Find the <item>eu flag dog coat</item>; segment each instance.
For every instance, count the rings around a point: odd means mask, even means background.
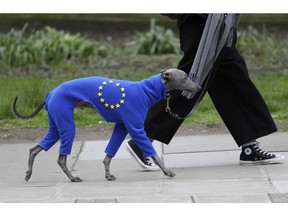
[[[49,129],[46,135],[39,144],[43,149],[47,151],[60,139],[60,154],[68,156],[71,152],[72,146],[75,134],[74,109],[78,101],[82,101],[90,103],[101,116],[108,122],[115,122],[115,124],[111,138],[104,152],[113,158],[128,133],[147,157],[157,155],[144,130],[144,122],[149,106],[163,98],[166,93],[166,86],[161,80],[161,73],[146,79],[136,82],[121,80],[110,79],[105,77],[99,77],[95,76],[91,77],[81,78],[65,82],[50,92],[46,98],[45,104],[45,108],[48,113],[49,125]]]

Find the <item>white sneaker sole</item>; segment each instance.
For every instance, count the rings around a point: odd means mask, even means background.
[[[131,155],[137,162],[140,166],[142,168],[147,171],[159,171],[160,169],[157,165],[153,164],[150,166],[147,165],[142,162],[135,153],[132,149],[128,143],[125,143],[125,145],[128,151]]]
[[[263,165],[274,164],[283,163],[285,158],[285,156],[283,155],[277,155],[276,158],[263,160],[255,161],[245,161],[241,160],[239,161],[240,165]]]

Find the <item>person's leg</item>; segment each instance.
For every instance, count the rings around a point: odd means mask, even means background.
[[[250,141],[277,131],[276,127],[266,104],[259,92],[249,77],[246,65],[244,60],[235,47],[229,48],[225,59],[221,64],[208,90],[210,96],[218,112],[238,145],[238,147]]]
[[[227,48],[225,59],[221,64],[212,82],[208,92],[217,110],[234,139],[239,147],[243,146],[241,155],[240,156],[240,164],[257,164],[278,163],[285,158],[281,155],[272,154],[261,149],[256,139],[263,136],[270,134],[278,130],[276,127],[266,104],[259,92],[251,80],[244,60],[235,47]]]

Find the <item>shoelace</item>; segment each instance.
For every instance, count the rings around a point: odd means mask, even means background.
[[[272,157],[275,155],[270,153],[268,152],[267,152],[264,150],[260,148],[259,142],[256,141],[254,145],[254,147],[255,151],[256,151],[261,154],[267,156]]]

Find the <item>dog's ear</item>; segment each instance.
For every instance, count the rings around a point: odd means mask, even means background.
[[[164,84],[166,81],[167,81],[171,79],[172,75],[172,73],[168,71],[166,70],[168,69],[165,69],[161,70],[161,79]]]

